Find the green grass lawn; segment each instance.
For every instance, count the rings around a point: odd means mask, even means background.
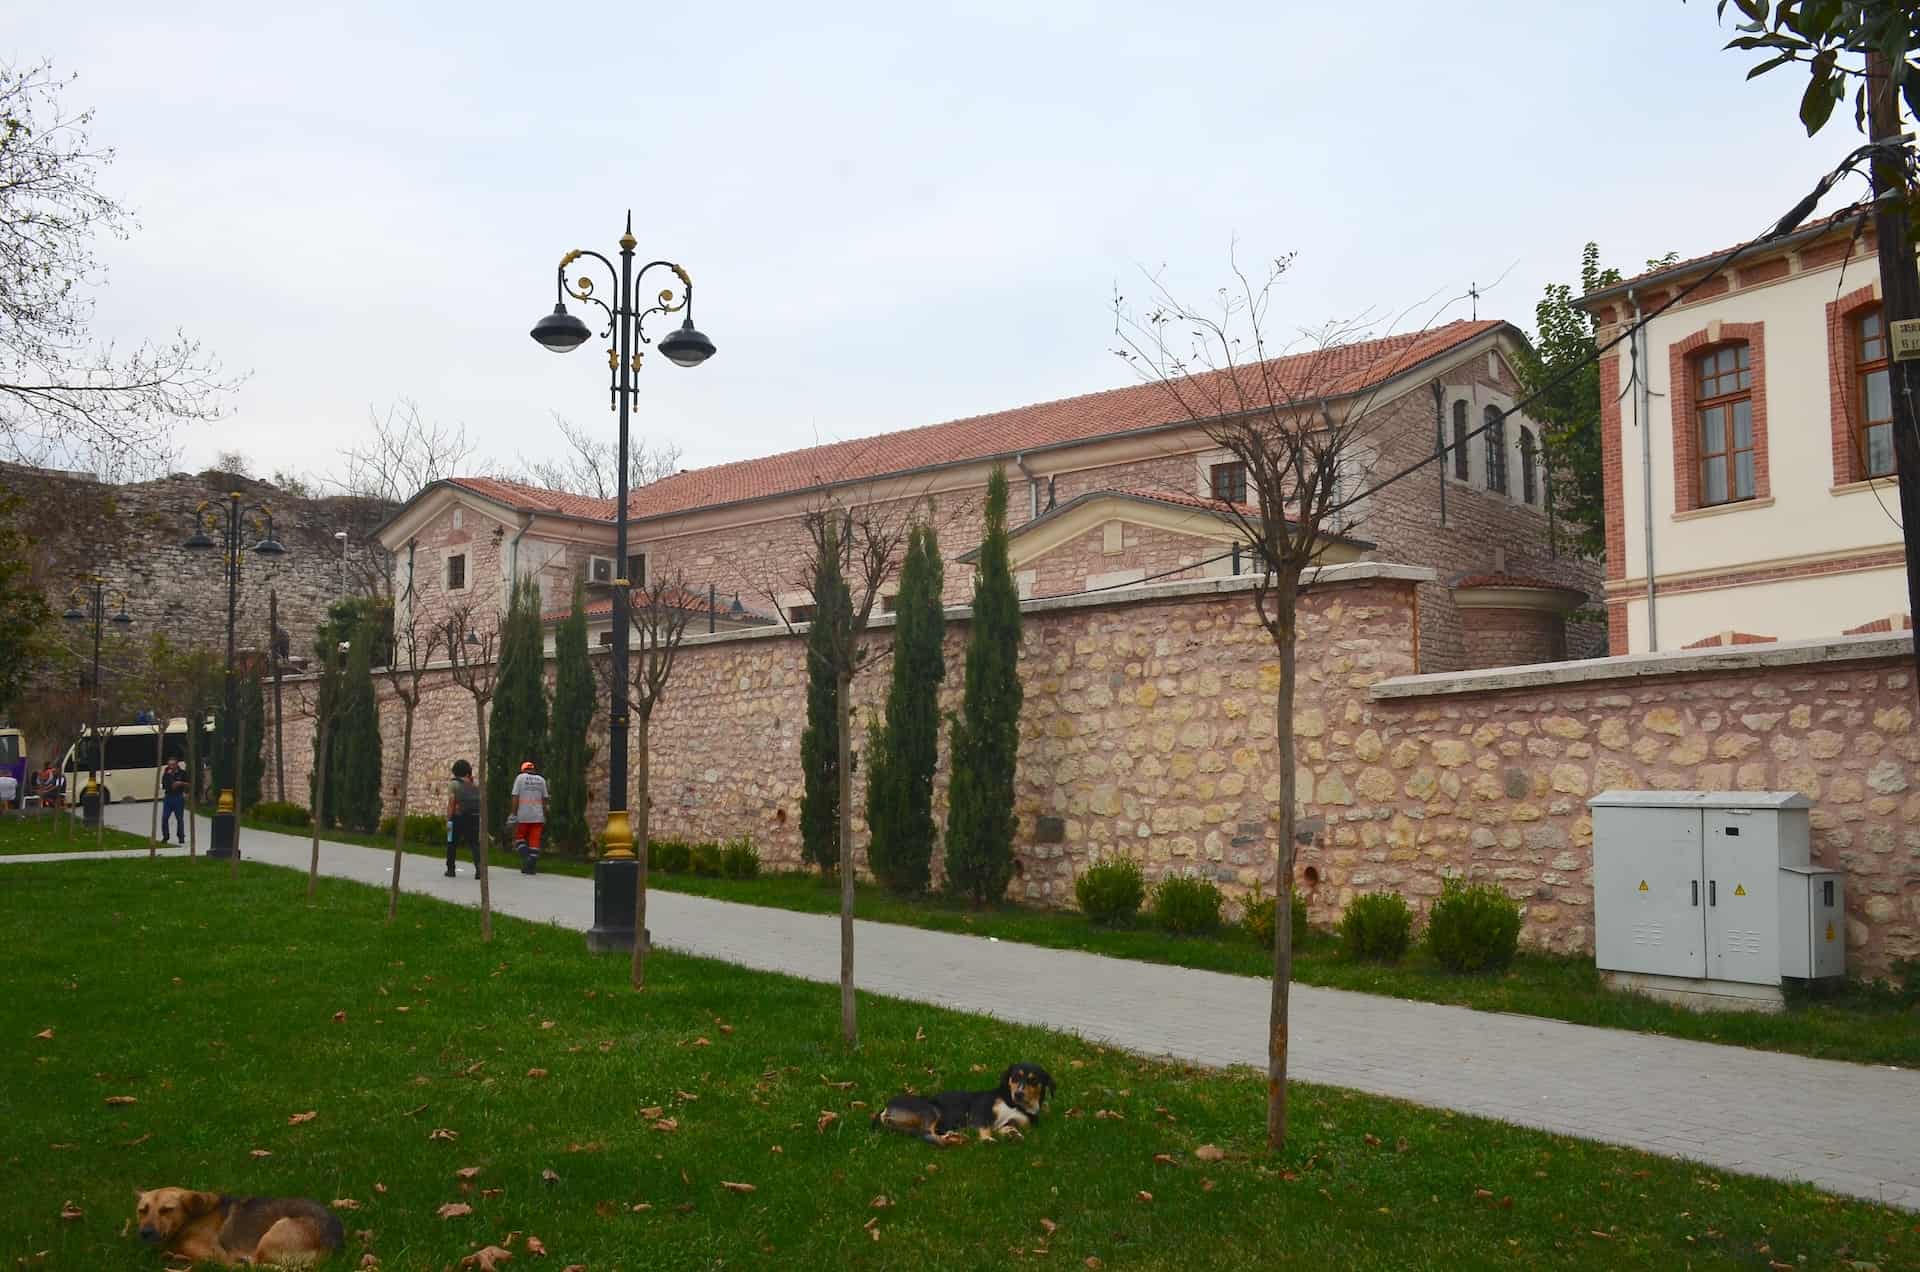
[[[0,818],[0,856],[109,850],[142,849],[149,847],[147,836],[128,834],[108,828],[102,837],[95,829],[84,827],[78,817],[67,814],[43,813],[22,814],[15,812]]]
[[[1590,957],[1564,957],[1524,951],[1504,973],[1464,976],[1442,969],[1419,944],[1395,967],[1353,962],[1343,957],[1333,934],[1315,931],[1296,953],[1295,980],[1302,983],[1856,1062],[1920,1066],[1920,1012],[1912,1002],[1855,982],[1817,998],[1797,996],[1785,1014],[1701,1013],[1604,988]],[[1263,978],[1271,973],[1270,954],[1233,928],[1213,937],[1171,937],[1143,921],[1126,929],[1094,925],[1077,913],[1004,905],[982,910],[939,896],[907,901],[865,882],[857,888],[856,913],[862,919]],[[749,881],[665,873],[650,871],[650,887],[748,904],[812,913],[838,913],[839,893],[813,874],[771,873]],[[541,858],[542,872],[591,876],[591,863],[552,855]],[[391,849],[391,836],[364,836],[328,831],[327,838]],[[518,869],[518,858],[497,848],[489,859],[494,868]],[[443,847],[408,844],[408,852],[443,859]]]
[[[577,933],[504,918],[483,948],[472,911],[409,896],[391,927],[380,891],[327,879],[311,904],[293,872],[176,860],[0,866],[0,947],[8,951],[1,1005],[0,1254],[50,1268],[159,1268],[161,1260],[123,1234],[135,1187],[174,1185],[344,1201],[351,1267],[370,1249],[385,1269],[437,1269],[517,1232],[515,1268],[997,1268],[1023,1262],[1072,1268],[1895,1267],[1920,1264],[1916,1216],[1793,1187],[1327,1088],[1293,1088],[1293,1141],[1278,1158],[1260,1152],[1265,1082],[1254,1072],[1198,1072],[1094,1047],[1070,1037],[873,997],[862,998],[863,1052],[849,1058],[837,1043],[836,989],[664,953],[652,959],[649,991],[629,993],[624,960],[588,956]],[[941,1150],[868,1129],[867,1116],[893,1090],[979,1083],[1016,1058],[1046,1064],[1061,1083],[1055,1111],[1024,1141]],[[551,1254],[528,1258],[529,1235]]]

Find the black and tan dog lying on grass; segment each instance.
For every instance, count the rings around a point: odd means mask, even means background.
[[[341,1221],[325,1207],[308,1199],[241,1197],[170,1187],[137,1192],[136,1218],[140,1239],[188,1260],[213,1262],[223,1266],[312,1267],[342,1246],[345,1237]]]
[[[930,1096],[903,1094],[893,1097],[873,1119],[873,1125],[916,1135],[939,1147],[964,1143],[969,1129],[977,1132],[980,1139],[991,1141],[995,1133],[1012,1132],[1016,1137],[1037,1119],[1056,1086],[1050,1075],[1036,1064],[1018,1063],[1003,1071],[996,1088],[986,1091],[949,1091]]]

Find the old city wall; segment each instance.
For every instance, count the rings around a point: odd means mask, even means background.
[[[1335,569],[1304,604],[1297,711],[1300,805],[1310,832],[1295,873],[1316,923],[1331,923],[1357,893],[1391,887],[1425,911],[1448,873],[1495,881],[1524,905],[1527,942],[1567,953],[1592,949],[1590,794],[1612,787],[1803,790],[1815,800],[1815,860],[1846,870],[1852,968],[1871,972],[1920,953],[1920,805],[1920,751],[1905,637],[1853,638],[1812,649],[1792,646],[1445,676],[1412,677],[1413,590],[1429,573],[1368,563]],[[1256,882],[1272,890],[1275,657],[1250,608],[1247,579],[1212,579],[1028,604],[1022,638],[1023,710],[1017,783],[1019,898],[1036,905],[1072,906],[1072,879],[1092,861],[1121,854],[1141,861],[1150,879],[1189,869],[1218,879],[1236,904]],[[781,631],[703,636],[689,643],[652,731],[656,837],[717,838],[748,834],[774,869],[797,866],[804,672],[802,641]],[[431,687],[416,732],[412,806],[432,809],[450,759],[473,752],[472,703],[453,686]],[[945,706],[957,706],[966,622],[950,622]],[[886,690],[877,670],[856,680],[857,733]],[[305,789],[306,725],[289,718],[289,759]],[[398,759],[398,710],[385,703],[389,775]]]

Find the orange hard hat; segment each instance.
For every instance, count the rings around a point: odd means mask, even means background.
[[[520,772],[531,772],[534,768],[534,764],[530,761],[525,761],[520,767]]]

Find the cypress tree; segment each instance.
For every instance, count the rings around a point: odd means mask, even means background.
[[[1022,691],[1017,668],[1021,619],[1017,587],[1010,569],[1006,520],[1008,492],[1004,470],[996,467],[989,481],[986,508],[986,533],[977,565],[961,715],[953,720],[950,745],[953,770],[949,798],[946,868],[949,887],[980,905],[1001,900],[1012,873],[1014,782]]]
[[[588,660],[587,627],[583,582],[576,578],[569,615],[556,634],[556,679],[544,767],[550,790],[549,831],[557,848],[583,854],[588,841],[587,804],[587,768],[593,750],[588,740],[595,709],[595,686]]]
[[[944,673],[943,567],[933,528],[917,524],[910,532],[897,601],[893,660],[884,722],[869,725],[867,815],[870,836],[869,861],[876,876],[893,892],[913,896],[925,891],[930,880],[931,856],[936,830],[932,810],[940,722],[938,696]]]
[[[531,577],[523,577],[515,583],[503,628],[498,684],[489,725],[485,791],[489,826],[505,827],[511,787],[523,760],[536,759],[547,738],[547,705],[544,678],[544,654],[538,585]]]
[[[802,858],[819,867],[823,875],[834,873],[839,861],[839,723],[836,675],[832,643],[835,626],[851,622],[852,597],[841,567],[839,545],[834,526],[829,524],[813,581],[814,607],[807,642],[808,685],[806,726],[800,742],[804,785],[801,806]]]
[[[372,652],[380,634],[370,621],[361,623],[354,631],[345,671],[342,675],[330,782],[337,821],[345,828],[368,833],[377,831],[382,809],[382,753],[376,690],[371,674]]]

